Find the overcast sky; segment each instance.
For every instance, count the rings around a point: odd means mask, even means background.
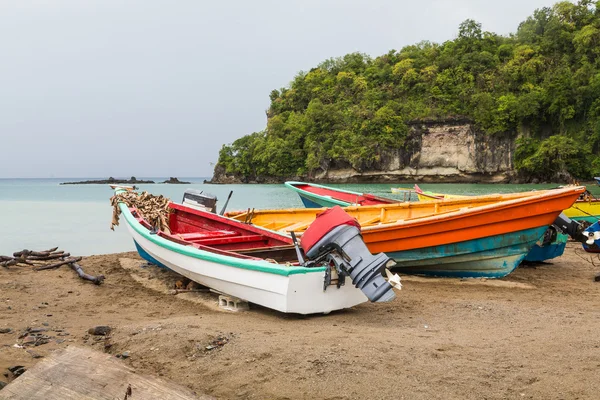
[[[265,127],[270,90],[288,85],[298,71],[310,69],[325,59],[357,51],[376,56],[422,40],[442,42],[456,37],[459,23],[468,18],[481,22],[484,30],[505,34],[515,31],[519,23],[537,8],[553,5],[553,0],[505,0],[498,2],[483,0],[247,0],[233,1],[169,0],[0,0],[0,178],[15,177],[210,176],[222,144]]]

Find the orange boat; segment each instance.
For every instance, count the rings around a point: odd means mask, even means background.
[[[586,187],[574,187],[546,191],[504,195],[479,196],[475,199],[452,199],[440,201],[345,207],[345,211],[357,219],[361,225],[363,239],[372,253],[384,252],[395,260],[401,272],[442,276],[473,277],[502,277],[513,271],[563,209],[569,208]],[[290,209],[286,210],[273,210],[230,212],[227,216],[243,222],[282,232],[301,234],[323,209]]]

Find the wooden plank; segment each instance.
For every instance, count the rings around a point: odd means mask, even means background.
[[[305,231],[308,227],[308,226],[312,224],[313,220],[312,220],[308,222],[304,221],[301,221],[297,223],[290,225],[289,225],[284,228],[280,228],[279,230],[282,230],[286,232],[297,231]]]
[[[267,241],[270,239],[262,235],[247,235],[245,236],[240,236],[217,238],[212,238],[193,240],[196,243],[201,244],[207,246],[213,246],[238,243],[243,243],[261,241]]]
[[[131,386],[132,393],[129,398],[137,400],[142,399],[182,400],[199,399],[213,399],[206,395],[199,396],[189,389],[168,381],[156,377],[139,375],[121,361],[110,355],[85,348],[70,346],[62,350],[56,351],[12,382],[0,391],[0,400],[24,400],[28,399],[61,400],[107,400],[124,399],[128,386]]]
[[[240,235],[240,233],[232,231],[220,230],[215,231],[194,232],[186,233],[173,233],[173,235],[177,236],[184,240],[197,240],[214,238],[221,237],[228,237]]]

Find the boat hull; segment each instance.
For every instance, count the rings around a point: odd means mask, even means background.
[[[568,238],[568,235],[558,233],[556,241],[546,245],[541,245],[539,242],[535,244],[531,250],[524,259],[524,261],[531,262],[540,262],[552,259],[561,256],[564,252]]]
[[[306,208],[320,208],[325,207],[330,208],[339,205],[343,207],[349,206],[351,204],[341,201],[336,201],[327,199],[321,196],[312,196],[302,193],[298,193],[299,196],[303,204]]]
[[[150,260],[170,269],[196,282],[220,292],[282,312],[303,314],[326,313],[340,309],[348,308],[367,301],[366,297],[361,291],[350,284],[338,288],[331,286],[323,290],[324,271],[311,272],[286,275],[270,273],[251,269],[237,268],[207,259],[190,256],[159,245],[163,239],[158,237],[150,238],[135,228],[126,216],[128,229],[133,238],[139,253],[143,258]],[[169,246],[180,246],[175,243]]]
[[[402,203],[394,205],[356,206],[346,208],[346,212],[357,219],[361,226],[363,239],[371,253],[383,252],[398,261],[398,267],[409,273],[445,276],[498,278],[507,275],[519,264],[556,218],[560,211],[570,206],[585,188],[578,187],[530,194],[522,197],[507,194],[508,200],[503,200],[503,195],[484,196],[473,199],[439,201],[432,203]],[[251,218],[252,224],[282,232],[295,232],[298,236],[320,211],[307,209],[253,211]],[[248,218],[245,212],[231,214],[240,221]]]
[[[571,219],[580,222],[586,222],[592,224],[596,222],[600,219],[600,201],[578,201],[573,204],[573,206],[565,210],[564,214]]]
[[[546,229],[545,227],[531,229],[456,243],[396,252],[388,252],[386,253],[396,261],[395,271],[404,273],[448,277],[478,277],[497,278],[505,276],[514,270],[524,258]]]

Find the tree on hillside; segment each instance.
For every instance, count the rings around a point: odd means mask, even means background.
[[[351,167],[359,171],[375,168],[388,151],[406,148],[409,122],[416,120],[456,117],[468,118],[488,135],[527,135],[517,143],[515,166],[529,176],[546,177],[569,172],[580,178],[590,177],[600,166],[600,1],[581,0],[576,3],[565,1],[537,10],[519,25],[517,32],[506,37],[484,31],[477,21],[468,18],[458,26],[458,38],[441,43],[422,42],[389,52],[374,59],[364,54],[354,53],[325,61],[309,71],[298,73],[289,86],[271,92],[266,131],[246,136],[222,148],[218,162],[230,173],[246,177],[266,176],[283,177],[312,175],[332,165]],[[560,159],[561,163],[550,163],[554,159]],[[578,158],[575,163],[566,158]]]

